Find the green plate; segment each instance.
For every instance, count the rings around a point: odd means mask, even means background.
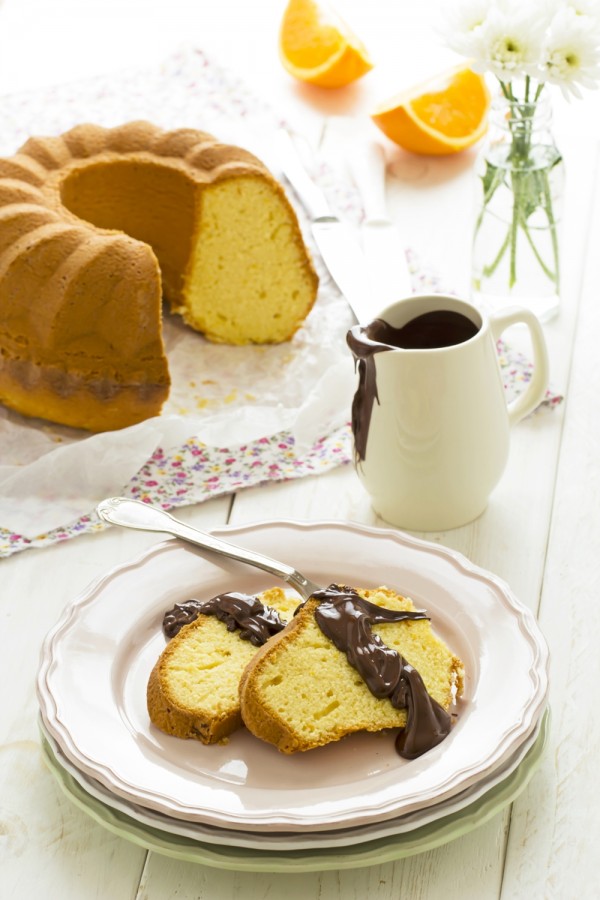
[[[347,869],[383,864],[433,849],[462,836],[487,822],[513,801],[525,789],[541,760],[548,735],[550,714],[546,710],[537,740],[514,772],[472,804],[446,817],[411,831],[340,849],[277,851],[264,851],[235,847],[211,845],[169,833],[140,823],[133,818],[109,807],[87,793],[72,776],[61,767],[43,736],[42,747],[45,761],[65,794],[74,804],[111,832],[149,850],[174,858],[227,870],[263,872],[300,872]]]

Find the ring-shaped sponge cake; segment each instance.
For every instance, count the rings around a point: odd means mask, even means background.
[[[162,298],[194,328],[211,340],[230,344],[277,343],[290,339],[310,310],[316,297],[317,278],[292,208],[279,184],[258,159],[240,148],[220,144],[208,134],[188,128],[166,132],[144,121],[109,129],[85,123],[56,138],[32,138],[11,158],[0,160],[0,401],[17,412],[92,431],[116,430],[158,414],[168,394],[170,382],[162,335]]]

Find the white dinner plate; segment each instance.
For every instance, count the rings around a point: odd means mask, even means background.
[[[450,798],[486,777],[509,758],[535,727],[547,699],[547,646],[531,612],[518,601],[505,583],[447,548],[394,531],[336,522],[300,523],[280,521],[214,530],[215,534],[294,565],[316,583],[340,582],[367,588],[385,584],[412,598],[418,608],[427,609],[435,630],[463,660],[466,672],[465,695],[458,703],[456,724],[445,741],[414,761],[403,760],[395,753],[393,733],[359,734],[307,753],[286,756],[241,729],[225,744],[207,746],[165,735],[150,724],[146,709],[146,683],[165,641],[160,627],[165,610],[191,597],[208,598],[225,590],[262,591],[274,583],[268,575],[222,558],[211,558],[177,541],[165,541],[134,561],[114,569],[67,606],[61,618],[44,642],[38,682],[39,703],[48,732],[75,766],[119,796],[172,817],[249,831],[299,831],[348,827],[397,817]]]
[[[490,775],[451,798],[397,818],[334,831],[280,832],[248,832],[223,828],[174,818],[129,802],[110,791],[94,779],[88,777],[73,765],[64,755],[40,719],[39,725],[42,737],[48,744],[59,766],[65,771],[94,799],[150,828],[209,844],[258,850],[285,851],[348,847],[412,831],[456,813],[471,805],[492,791],[510,777],[521,764],[538,739],[542,728],[547,728],[548,711],[542,715],[533,731],[506,763],[493,771]]]
[[[113,834],[151,851],[174,859],[227,870],[268,873],[279,872],[284,873],[344,870],[385,864],[434,849],[466,835],[486,823],[517,798],[526,787],[539,765],[544,752],[548,727],[547,716],[544,716],[539,736],[522,762],[512,774],[478,800],[454,814],[403,834],[395,834],[358,845],[298,850],[269,850],[208,843],[152,828],[90,796],[61,765],[44,739],[41,747],[44,760],[65,796],[86,814]]]

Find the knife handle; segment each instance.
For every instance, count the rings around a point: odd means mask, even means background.
[[[285,129],[281,129],[276,136],[276,142],[280,165],[284,175],[294,189],[310,216],[313,220],[328,217],[332,215],[331,209],[325,196],[321,190],[312,180],[305,169],[290,135]]]
[[[389,218],[387,213],[385,185],[386,171],[385,153],[383,147],[376,141],[357,141],[349,148],[348,161],[354,182],[360,193],[367,221],[387,221]]]

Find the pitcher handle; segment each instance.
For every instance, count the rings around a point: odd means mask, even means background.
[[[544,398],[549,379],[549,367],[547,350],[543,330],[536,316],[528,310],[520,307],[515,307],[503,313],[493,314],[490,318],[490,323],[495,342],[507,328],[515,324],[525,324],[529,330],[532,343],[534,359],[533,375],[527,389],[507,406],[510,425],[514,425],[535,409]]]

